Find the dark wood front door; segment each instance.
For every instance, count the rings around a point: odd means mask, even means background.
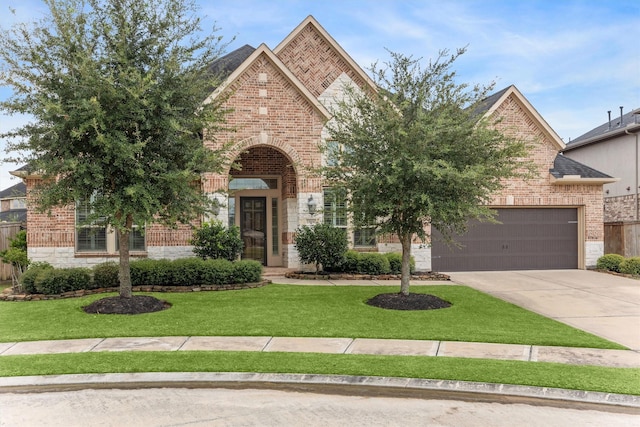
[[[266,224],[266,197],[240,197],[240,219],[241,237],[244,243],[242,259],[247,259],[259,261],[266,266],[266,249],[267,237],[266,233],[267,229]]]

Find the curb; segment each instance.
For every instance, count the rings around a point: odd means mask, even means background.
[[[81,390],[85,389],[180,388],[202,388],[269,389],[344,395],[378,396],[404,398],[463,400],[505,403],[513,403],[598,410],[602,411],[640,414],[640,396],[540,387],[460,381],[386,377],[304,374],[246,373],[176,372],[171,373],[68,374],[64,375],[12,377],[0,377],[0,393],[32,393]]]

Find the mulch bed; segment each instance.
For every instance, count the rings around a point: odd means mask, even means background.
[[[369,305],[385,309],[398,310],[429,310],[447,308],[451,306],[451,303],[433,295],[428,294],[410,293],[407,295],[400,293],[387,293],[377,295],[366,302]]]
[[[124,298],[119,296],[113,297],[109,297],[97,300],[82,308],[86,313],[93,314],[140,314],[160,311],[170,308],[171,304],[165,301],[150,296],[140,295],[135,295],[130,298]]]

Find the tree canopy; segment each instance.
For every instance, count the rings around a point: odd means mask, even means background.
[[[391,52],[391,60],[382,67],[374,64],[371,71],[378,90],[370,93],[348,84],[344,89],[344,97],[333,106],[333,119],[328,123],[329,142],[323,147],[331,161],[323,173],[334,185],[347,190],[348,204],[356,226],[374,226],[378,233],[396,235],[401,242],[403,251],[401,293],[409,294],[409,267],[411,244],[417,236],[425,244],[429,244],[428,223],[437,228],[449,240],[453,233],[463,233],[469,219],[491,219],[493,214],[488,205],[492,195],[501,189],[506,178],[528,176],[530,166],[526,160],[527,147],[525,143],[501,133],[492,121],[482,114],[482,102],[493,88],[493,84],[472,86],[456,83],[456,73],[451,70],[454,62],[466,49],[460,49],[453,54],[443,51],[423,69],[418,59]]]
[[[32,118],[29,123],[0,135],[9,141],[7,151],[15,150],[21,155],[12,161],[24,162],[42,177],[41,183],[30,194],[40,212],[82,201],[88,202],[89,221],[99,219],[115,230],[120,242],[121,296],[130,297],[128,237],[134,226],[155,222],[170,225],[189,222],[205,211],[208,202],[199,185],[200,173],[218,170],[223,160],[221,153],[208,150],[202,142],[203,132],[214,135],[217,128],[224,125],[223,99],[209,103],[202,103],[216,83],[216,77],[207,70],[225,47],[215,27],[204,33],[195,3],[190,0],[43,0],[50,12],[38,22],[19,24],[0,32],[0,84],[12,88],[12,96],[0,103],[0,109],[9,114],[29,114]]]

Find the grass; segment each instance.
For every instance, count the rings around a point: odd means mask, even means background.
[[[412,291],[433,294],[453,303],[449,309],[422,311],[403,311],[385,310],[369,306],[364,301],[380,293],[398,291],[397,287],[341,287],[271,285],[261,288],[238,291],[154,294],[159,298],[167,300],[173,305],[171,309],[159,312],[133,316],[121,315],[87,315],[81,307],[106,295],[59,300],[27,302],[0,302],[0,342],[101,337],[166,336],[295,336],[418,339],[504,343],[620,349],[624,347],[536,314],[464,286],[413,286]]]
[[[7,376],[34,375],[58,375],[74,373],[145,372],[251,372],[329,374],[399,377],[472,381],[596,391],[610,393],[640,395],[640,369],[630,369],[509,361],[436,357],[321,354],[300,353],[201,352],[140,352],[61,354],[26,356],[0,356],[0,375]]]

